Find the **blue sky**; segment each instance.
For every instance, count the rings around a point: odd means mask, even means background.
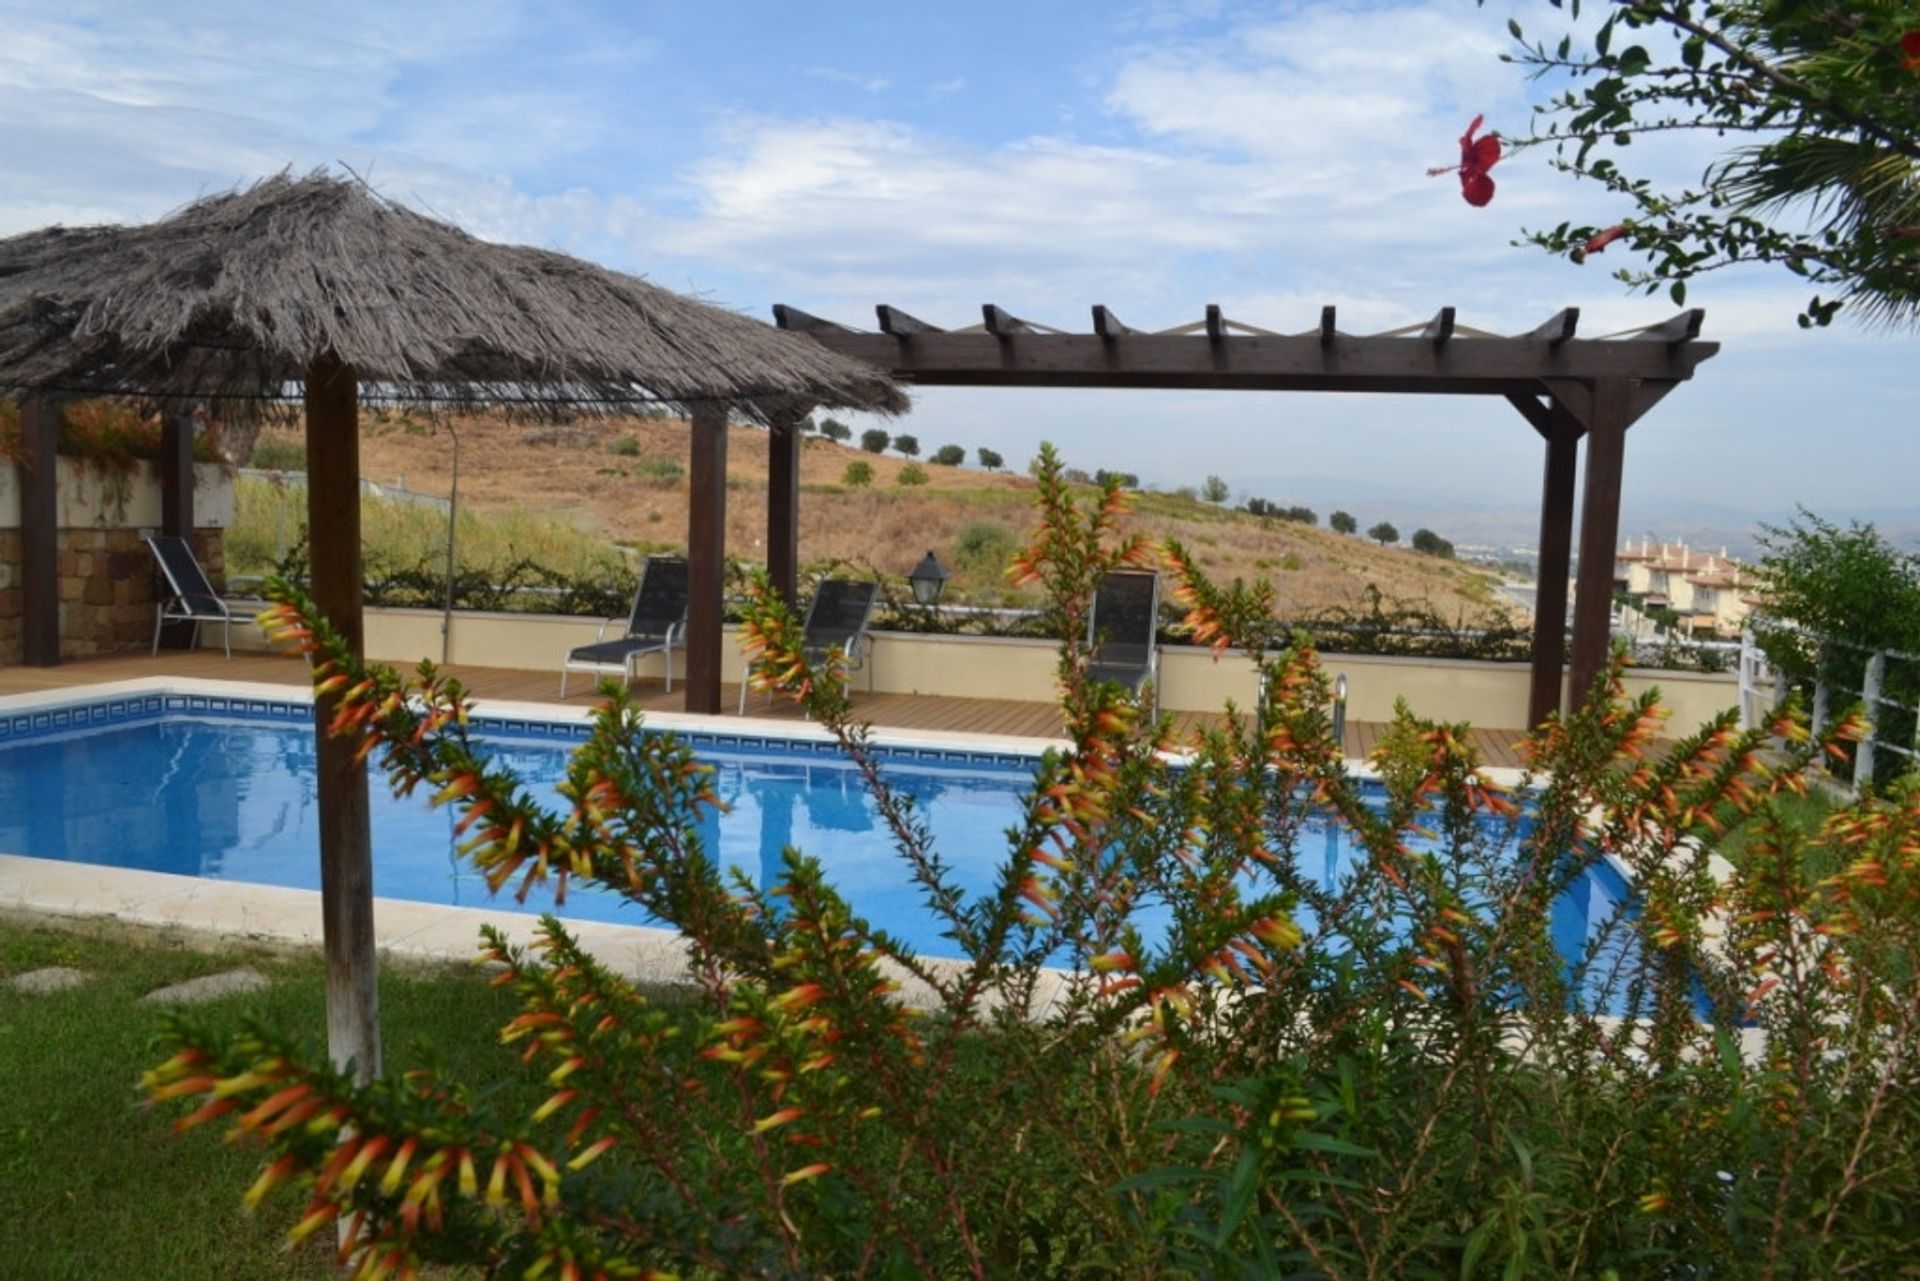
[[[1230,317],[1277,330],[1305,330],[1331,302],[1350,331],[1394,329],[1454,304],[1463,325],[1514,333],[1575,304],[1590,336],[1663,319],[1670,305],[1625,294],[1603,259],[1583,269],[1510,244],[1523,225],[1608,220],[1621,210],[1527,154],[1500,165],[1495,202],[1475,210],[1425,167],[1448,163],[1469,117],[1524,133],[1531,87],[1500,60],[1510,13],[1544,29],[1560,16],[1539,0],[1407,3],[812,3],[279,3],[0,3],[0,235],[58,222],[139,221],[284,167],[348,164],[388,194],[489,237],[564,249],[765,318],[776,301],[864,327],[881,300],[950,327],[977,322],[983,301],[1058,327],[1087,328],[1089,305],[1103,302],[1136,328],[1183,324],[1218,302]],[[1128,470],[1169,488],[1222,474],[1241,492],[1323,507],[1383,495],[1434,503],[1537,503],[1540,458],[1531,434],[1510,410],[1474,399],[999,392],[927,389],[904,431],[1024,458],[1046,437],[1080,465]],[[1723,353],[1633,430],[1627,454],[1628,502],[1779,511],[1801,502],[1828,516],[1917,504],[1916,340],[1841,328],[1806,334],[1792,320],[1809,291],[1784,274],[1758,271],[1703,280],[1692,290]],[[1709,150],[1678,140],[1652,161],[1682,180],[1696,175]]]

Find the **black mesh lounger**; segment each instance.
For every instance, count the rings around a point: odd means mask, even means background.
[[[647,653],[665,652],[666,690],[672,690],[673,649],[682,642],[688,604],[688,562],[682,557],[649,556],[638,585],[624,635],[612,640],[604,639],[608,626],[620,621],[612,618],[601,626],[601,638],[594,644],[573,648],[563,661],[561,695],[566,695],[569,673],[579,670],[622,675],[630,682],[634,677],[636,660]]]

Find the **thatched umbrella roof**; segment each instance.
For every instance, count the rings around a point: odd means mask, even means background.
[[[311,361],[329,352],[350,367],[369,394],[415,402],[500,403],[530,407],[663,401],[683,406],[717,400],[758,416],[796,400],[838,407],[899,411],[906,400],[886,374],[758,321],[556,252],[489,243],[381,197],[359,181],[318,173],[300,179],[282,173],[241,191],[205,198],[158,222],[131,228],[48,229],[0,240],[0,388],[203,398],[294,399]]]

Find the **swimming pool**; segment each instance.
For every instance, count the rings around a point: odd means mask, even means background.
[[[294,888],[319,888],[311,705],[290,700],[155,693],[0,715],[0,851],[42,858]],[[831,881],[857,911],[927,956],[959,955],[925,910],[859,777],[830,742],[675,729],[715,772],[726,813],[705,813],[701,835],[720,860],[764,885],[778,873],[783,848],[792,845],[821,859]],[[915,798],[959,887],[972,895],[989,890],[1006,851],[1006,828],[1017,823],[1037,753],[975,751],[928,745],[884,747],[879,754],[894,785]],[[454,854],[453,810],[431,810],[422,795],[396,800],[376,774],[371,791],[375,894],[387,898],[535,913],[552,910],[551,894],[537,889],[522,906],[508,893],[490,897],[480,876]],[[573,745],[586,737],[585,723],[475,716],[472,724],[538,795],[550,795]],[[1594,869],[1554,905],[1552,927],[1561,954],[1572,958],[1617,915],[1628,891],[1618,875],[1605,866]],[[1311,818],[1300,836],[1300,861],[1331,891],[1351,870],[1356,852],[1343,826]],[[612,892],[574,885],[561,912],[569,918],[645,925],[658,923]]]

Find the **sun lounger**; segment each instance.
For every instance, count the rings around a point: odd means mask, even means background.
[[[561,695],[565,697],[570,673],[577,671],[622,675],[629,682],[634,678],[637,659],[647,654],[664,651],[666,690],[671,690],[674,647],[682,641],[688,605],[688,562],[682,557],[652,556],[646,561],[623,636],[610,640],[605,639],[607,629],[621,621],[609,618],[600,628],[600,638],[594,644],[573,648],[563,661]]]
[[[227,658],[231,658],[230,632],[233,615],[227,603],[213,587],[204,572],[190,544],[184,537],[172,535],[148,535],[143,539],[152,552],[169,591],[156,602],[156,618],[152,652],[157,655],[162,628],[168,623],[190,622],[194,625],[193,642],[197,646],[200,623],[217,621],[223,625],[223,645]]]
[[[803,648],[809,661],[818,661],[835,648],[844,652],[847,670],[856,670],[865,665],[869,655],[870,642],[868,628],[877,598],[878,583],[867,581],[829,578],[820,583],[810,605],[804,626]],[[745,714],[748,680],[742,680],[740,713]]]
[[[1089,642],[1095,647],[1090,674],[1095,679],[1118,683],[1137,694],[1149,681],[1154,689],[1152,713],[1158,711],[1158,575],[1151,571],[1118,570],[1107,573],[1097,589],[1089,622]]]

